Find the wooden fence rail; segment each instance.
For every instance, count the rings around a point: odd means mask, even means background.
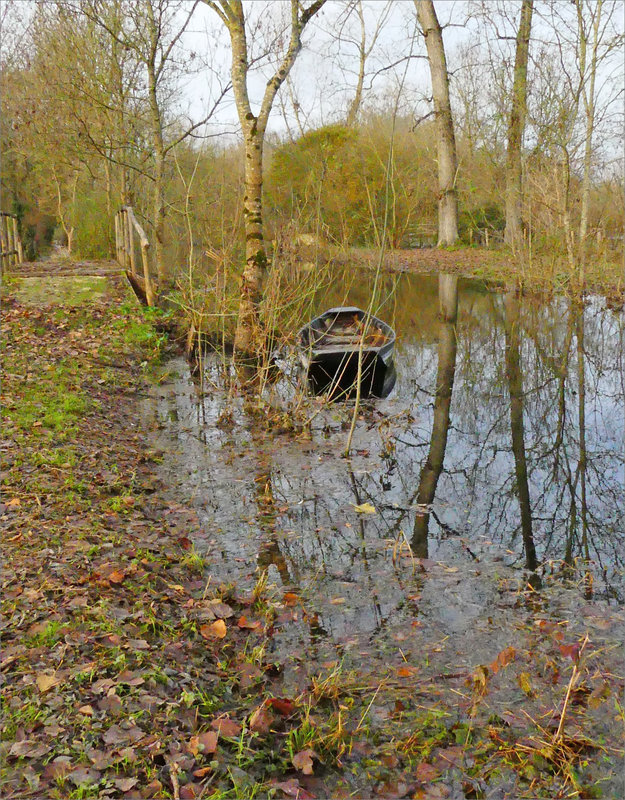
[[[129,280],[135,291],[148,306],[154,306],[156,301],[156,294],[154,284],[151,277],[148,254],[150,243],[131,206],[124,206],[115,214],[116,261],[125,269]],[[142,276],[138,274],[135,243],[135,238],[138,238],[140,249],[142,265]]]
[[[23,262],[23,251],[22,244],[18,229],[18,221],[15,215],[5,212],[0,212],[0,268],[3,273],[6,267],[17,266]]]

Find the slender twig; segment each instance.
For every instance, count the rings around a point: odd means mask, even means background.
[[[574,663],[573,670],[567,689],[558,727],[556,732],[553,737],[552,744],[556,744],[562,739],[562,732],[566,717],[566,713],[571,694],[581,672],[579,668],[583,652],[588,641],[588,634],[586,634],[580,649],[576,662]]]

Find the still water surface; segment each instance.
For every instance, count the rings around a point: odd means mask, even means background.
[[[230,424],[219,424],[224,407],[224,393],[215,385],[218,367],[208,367],[209,390],[201,397],[182,359],[168,364],[170,375],[146,401],[146,414],[153,423],[155,442],[168,453],[166,471],[192,499],[206,534],[197,547],[208,554],[213,582],[251,586],[262,567],[276,586],[315,598],[318,614],[309,622],[310,636],[341,642],[374,635],[411,603],[418,558],[466,569],[493,562],[527,571],[527,577],[556,572],[579,586],[580,596],[622,603],[625,552],[623,315],[606,308],[602,298],[588,298],[582,306],[562,296],[546,301],[489,291],[479,283],[447,277],[404,275],[385,279],[376,313],[396,328],[397,385],[389,398],[365,406],[356,430],[351,460],[341,458],[351,408],[336,404],[319,410],[311,399],[312,439],[268,433],[238,407]],[[370,287],[364,278],[348,289],[337,285],[334,297],[313,310],[319,312],[333,302],[366,306]],[[471,598],[460,600],[456,615],[469,626]],[[355,506],[370,502],[377,513],[357,513]],[[486,600],[474,613],[489,613]]]

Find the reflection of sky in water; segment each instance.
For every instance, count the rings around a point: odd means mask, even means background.
[[[250,583],[257,565],[269,567],[271,580],[316,596],[321,610],[320,625],[336,639],[377,629],[406,602],[413,572],[406,544],[412,537],[420,473],[429,448],[439,352],[436,279],[404,275],[390,305],[378,313],[397,327],[397,386],[390,398],[366,409],[356,431],[351,464],[340,456],[346,439],[344,406],[325,409],[314,419],[312,442],[262,434],[239,408],[232,427],[214,426],[224,405],[218,391],[210,392],[200,406],[193,384],[185,377],[159,388],[160,398],[148,400],[148,412],[159,422],[161,447],[176,450],[167,467],[191,495],[203,522],[215,580]],[[622,316],[603,310],[602,301],[592,299],[584,309],[583,332],[567,299],[557,299],[550,303],[521,300],[518,319],[519,347],[523,387],[523,416],[533,535],[540,561],[589,555],[594,565],[596,591],[620,594],[616,573],[622,569],[624,532],[623,491],[624,410],[622,376]],[[495,556],[522,566],[524,558],[511,437],[503,298],[462,282],[459,298],[456,365],[444,468],[438,483],[429,524],[427,548],[429,558],[459,563]],[[582,468],[580,464],[580,388],[585,402],[586,514],[582,514]],[[352,506],[367,501],[378,509],[375,515],[356,514]],[[580,341],[583,345],[583,387],[578,372]],[[367,300],[354,290],[348,300],[361,306]],[[175,364],[182,375],[187,369],[181,360]]]

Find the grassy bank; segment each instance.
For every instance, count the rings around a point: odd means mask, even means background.
[[[391,271],[429,272],[440,271],[479,279],[496,286],[521,285],[527,292],[561,293],[565,294],[575,290],[575,281],[561,256],[540,255],[520,263],[503,249],[458,246],[457,248],[431,248],[390,251],[385,258],[385,267]],[[616,252],[589,259],[586,271],[584,289],[587,293],[603,295],[612,303],[622,304],[625,284],[625,271],[622,258]],[[373,268],[377,263],[378,255],[375,251],[363,250],[353,250],[338,257],[340,261]]]

